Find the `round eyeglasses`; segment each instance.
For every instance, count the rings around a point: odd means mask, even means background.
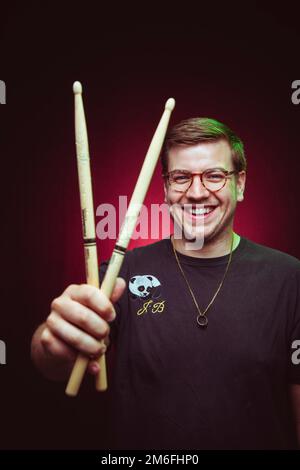
[[[194,176],[199,176],[202,184],[208,191],[215,192],[221,190],[225,185],[228,178],[233,174],[239,173],[236,170],[228,171],[221,169],[209,169],[201,173],[196,171],[196,173],[183,170],[176,170],[163,174],[164,178],[166,178],[171,187],[175,190],[181,192],[185,192],[189,189],[192,184]]]

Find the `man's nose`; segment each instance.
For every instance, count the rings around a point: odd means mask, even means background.
[[[186,193],[187,197],[189,197],[195,199],[200,199],[209,196],[209,192],[203,184],[201,180],[201,179],[200,175],[194,175],[190,186]]]

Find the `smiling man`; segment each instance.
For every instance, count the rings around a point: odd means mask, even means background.
[[[179,233],[183,235],[176,242],[176,247],[180,252],[195,256],[200,254],[191,249],[191,245],[188,240],[202,240],[200,257],[222,254],[230,247],[233,227],[233,222],[237,201],[242,201],[245,184],[246,172],[246,163],[241,142],[236,151],[236,163],[232,156],[232,150],[228,141],[224,139],[220,139],[197,143],[197,139],[190,145],[175,143],[164,155],[163,162],[165,181],[165,200],[169,204],[174,221],[182,228]],[[185,126],[191,126],[193,119],[174,128],[173,133],[186,132]],[[168,146],[172,140],[170,135]],[[196,119],[194,125],[198,125]]]
[[[101,355],[99,339],[109,336],[116,345],[111,416],[113,424],[112,447],[132,449],[291,449],[297,447],[297,430],[300,437],[300,366],[291,360],[294,351],[292,346],[300,337],[300,261],[286,254],[257,244],[233,232],[233,223],[237,203],[242,201],[245,187],[246,163],[242,142],[227,126],[213,119],[195,118],[178,123],[167,135],[162,156],[165,197],[175,224],[174,237],[127,252],[121,274],[124,280],[119,279],[110,302],[97,288],[85,285],[71,285],[52,302],[50,315],[35,333],[32,343],[32,356],[38,368],[47,376],[54,379],[67,379],[78,351],[88,355]],[[98,372],[97,361],[91,360],[89,370],[94,374]],[[116,306],[117,315],[113,312],[112,303]]]

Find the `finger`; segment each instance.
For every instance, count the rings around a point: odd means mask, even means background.
[[[99,361],[100,357],[106,352],[106,345],[105,345],[102,350],[101,354],[96,357],[91,357],[91,359],[88,366],[88,371],[93,375],[95,375],[100,372],[100,368]]]
[[[100,371],[100,367],[98,362],[94,360],[93,360],[89,362],[88,368],[88,372],[93,375],[97,375]]]
[[[63,358],[69,361],[74,361],[77,355],[75,351],[58,338],[52,334],[50,330],[46,327],[41,335],[41,342],[46,352],[52,356],[59,357]]]
[[[126,287],[126,283],[124,279],[120,277],[119,276],[116,280],[116,281],[111,298],[110,298],[112,302],[115,302],[120,298],[124,291]]]
[[[86,355],[97,355],[101,354],[103,347],[102,343],[70,323],[64,320],[58,313],[52,312],[47,319],[47,327],[50,329],[51,333],[67,344],[69,346],[81,352]]]
[[[109,327],[107,322],[89,308],[77,302],[66,296],[61,296],[52,302],[52,307],[54,312],[59,313],[59,315],[67,321],[80,328],[80,329],[93,336],[97,339],[101,339],[108,335],[109,331]]]
[[[107,321],[112,321],[115,317],[115,312],[112,304],[105,294],[96,287],[86,284],[80,285],[71,285],[64,291],[63,295],[69,296],[73,300],[78,302],[84,305],[97,313]]]

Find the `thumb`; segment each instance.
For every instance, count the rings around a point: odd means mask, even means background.
[[[117,301],[120,298],[124,291],[126,287],[126,283],[124,279],[119,277],[116,280],[116,282],[110,299],[113,303]]]

